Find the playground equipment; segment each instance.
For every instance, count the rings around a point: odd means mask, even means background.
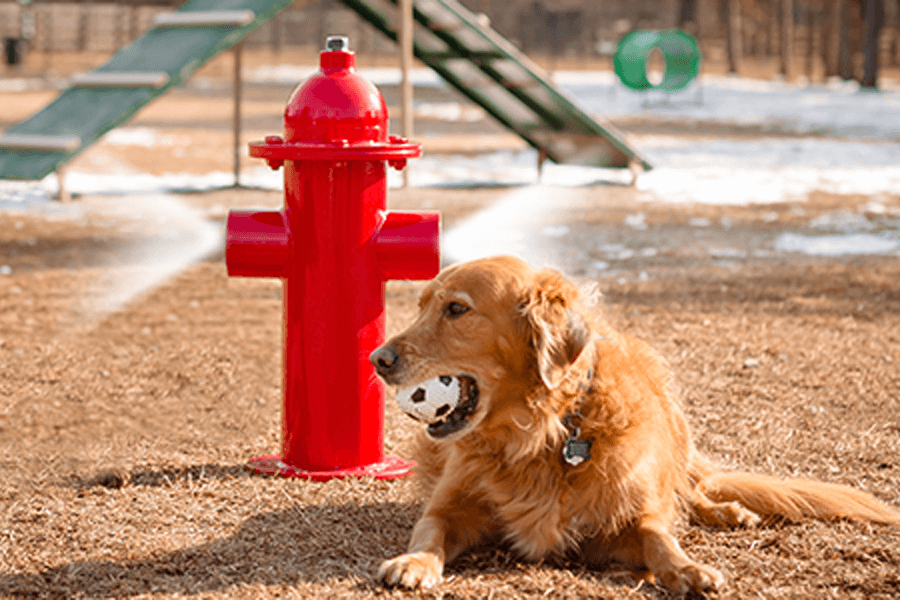
[[[623,134],[602,119],[588,115],[551,83],[541,68],[456,0],[413,0],[413,49],[415,57],[434,70],[448,83],[537,150],[540,156],[559,163],[621,168],[639,166],[647,171],[652,168],[648,161],[626,142]],[[388,37],[398,42],[398,25],[401,21],[396,0],[341,0]]]
[[[291,0],[190,0],[173,14],[158,16],[156,26],[97,70],[79,77],[57,99],[36,114],[0,135],[0,179],[38,180],[56,171],[111,129],[125,123],[138,110],[173,87],[181,84],[197,69],[221,51],[235,46],[235,88],[234,145],[237,150],[240,125],[240,41],[250,32],[291,4]],[[413,31],[414,54],[450,84],[539,151],[540,161],[610,167],[652,167],[609,123],[587,114],[549,82],[539,67],[455,0],[413,0],[416,25]],[[396,42],[400,19],[396,0],[341,0]],[[235,183],[239,182],[239,153],[235,150]],[[60,198],[66,196],[60,174]]]
[[[157,16],[156,26],[135,42],[117,53],[105,64],[74,79],[72,85],[50,104],[28,119],[10,128],[0,139],[0,178],[38,180],[55,171],[110,130],[124,123],[141,108],[173,87],[180,85],[195,71],[218,53],[235,45],[256,28],[288,6],[292,0],[190,0],[177,11]]]
[[[278,277],[284,280],[284,354],[282,455],[256,458],[247,465],[253,472],[319,480],[362,475],[383,479],[407,476],[413,463],[383,454],[384,388],[367,357],[384,341],[384,282],[389,279],[431,279],[439,271],[439,212],[386,212],[386,164],[402,170],[408,159],[420,156],[421,145],[388,135],[388,114],[382,95],[373,85],[355,73],[355,54],[347,50],[347,38],[331,37],[320,55],[320,72],[294,90],[284,115],[284,138],[269,135],[264,142],[250,144],[250,156],[266,159],[271,168],[285,167],[285,205],[281,211],[231,211],[227,220],[226,263],[230,276]]]
[[[671,93],[684,89],[699,74],[700,60],[700,51],[696,38],[681,30],[658,31],[654,30],[635,30],[625,35],[620,41],[613,57],[615,71],[623,84],[632,89],[640,91],[653,89]],[[651,53],[656,48],[662,53],[665,63],[664,75],[659,83],[653,84],[648,77],[647,63]]]

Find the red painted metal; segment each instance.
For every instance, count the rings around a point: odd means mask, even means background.
[[[439,213],[429,212],[386,212],[386,163],[398,168],[421,153],[421,145],[388,135],[388,113],[382,96],[374,86],[354,72],[355,55],[343,48],[320,53],[320,71],[294,91],[285,112],[285,137],[271,136],[250,146],[250,155],[267,160],[273,168],[285,167],[285,207],[279,211],[230,211],[227,224],[226,259],[229,276],[282,277],[284,284],[284,354],[282,455],[252,459],[247,466],[254,472],[319,480],[348,476],[386,478],[408,476],[412,462],[383,455],[384,389],[367,358],[384,340],[384,282],[388,279],[430,279],[439,272]]]

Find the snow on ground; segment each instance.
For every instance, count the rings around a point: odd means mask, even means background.
[[[849,234],[814,236],[807,236],[789,233],[781,234],[775,245],[775,249],[787,252],[800,252],[808,255],[831,256],[865,254],[889,254],[900,248],[900,239],[892,239],[870,234]]]
[[[864,91],[854,82],[836,81],[823,86],[722,76],[704,76],[680,93],[669,95],[658,93],[644,94],[628,90],[619,84],[612,73],[577,74],[573,73],[559,73],[554,77],[558,84],[588,112],[615,118],[643,115],[668,118],[681,121],[726,123],[745,126],[756,126],[773,133],[810,134],[900,139],[900,86],[892,82],[882,82],[881,91]]]
[[[771,137],[692,138],[662,135],[640,136],[636,145],[655,168],[637,179],[638,198],[648,202],[744,205],[802,200],[814,191],[875,196],[900,193],[900,87],[890,83],[882,92],[863,92],[853,83],[813,86],[725,77],[704,77],[684,92],[670,97],[639,94],[625,90],[611,73],[558,73],[553,76],[562,89],[587,111],[613,118],[662,118],[683,123],[704,122],[753,127],[773,133]],[[500,152],[479,156],[425,156],[410,162],[413,186],[524,185],[540,184],[537,189],[630,181],[630,173],[617,170],[546,164],[540,183],[536,172],[537,157],[533,151]],[[205,190],[232,184],[231,173],[176,173],[158,176],[139,173],[88,173],[69,169],[66,186],[75,194],[162,194],[176,190]],[[894,237],[848,230],[822,238],[786,234],[775,243],[776,250],[811,254],[900,253],[900,242]],[[43,203],[58,189],[53,175],[41,182],[0,182],[0,208],[32,206]],[[147,128],[119,128],[106,135],[106,144],[143,146],[178,143]],[[315,72],[314,67],[283,66],[256,68],[247,77],[252,82],[298,82]],[[466,104],[416,102],[416,112],[443,119],[469,121],[478,117],[478,110]],[[261,165],[242,172],[242,184],[280,190],[283,176]],[[377,84],[399,83],[398,69],[360,69],[361,74]],[[415,70],[411,76],[417,86],[443,85],[431,70]],[[502,220],[510,225],[541,212],[536,209]],[[400,174],[390,169],[389,186],[399,186]],[[528,192],[523,196],[534,200],[547,195]],[[514,238],[521,234],[521,227],[509,234]]]

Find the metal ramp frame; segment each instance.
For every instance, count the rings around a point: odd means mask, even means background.
[[[588,115],[549,81],[543,70],[499,34],[479,21],[478,17],[455,0],[413,0],[413,50],[415,57],[435,71],[448,83],[537,150],[542,159],[547,158],[557,163],[620,168],[639,166],[645,170],[652,168],[645,158],[627,144],[623,134],[608,123]],[[400,15],[397,0],[340,0],[394,41],[398,41]]]
[[[173,87],[180,85],[197,69],[219,53],[235,45],[260,25],[288,6],[292,0],[190,0],[175,12],[158,15],[155,27],[129,46],[119,51],[105,64],[90,72],[73,78],[70,86],[42,110],[0,135],[0,179],[38,180],[55,171],[110,130],[124,123],[141,108]]]

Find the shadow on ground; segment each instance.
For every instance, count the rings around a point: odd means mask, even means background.
[[[418,508],[412,504],[389,502],[366,505],[351,503],[336,505],[296,505],[288,509],[260,514],[244,521],[233,535],[204,544],[137,560],[73,562],[34,573],[0,575],[0,595],[40,597],[80,597],[91,598],[128,597],[152,593],[165,595],[194,594],[221,591],[241,584],[271,586],[312,583],[343,578],[368,578],[386,556],[396,552],[390,531],[409,531],[409,517],[416,514]]]

